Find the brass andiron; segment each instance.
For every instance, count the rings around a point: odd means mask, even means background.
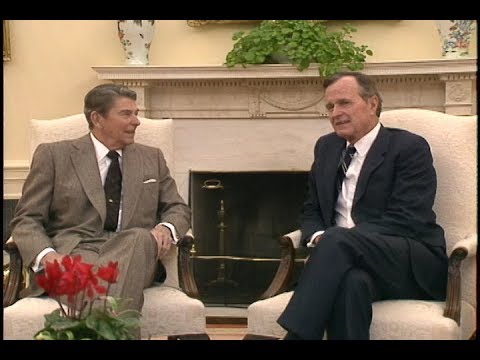
[[[209,282],[207,286],[219,286],[226,285],[237,286],[238,284],[234,281],[226,278],[225,271],[225,232],[226,226],[224,221],[225,219],[225,215],[224,200],[220,198],[220,206],[217,212],[218,223],[217,227],[219,232],[219,255],[221,256],[219,260],[219,266],[217,270],[217,278]],[[223,190],[224,188],[220,180],[215,179],[205,180],[203,187],[204,189],[213,190],[219,189]]]

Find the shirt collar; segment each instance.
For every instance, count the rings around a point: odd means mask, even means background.
[[[101,142],[90,132],[90,136],[94,145],[96,156],[97,162],[99,162],[103,160],[107,155],[110,150]],[[122,155],[122,150],[120,149],[115,151],[120,155],[120,158]]]
[[[354,144],[356,150],[360,157],[361,156],[366,155],[366,154],[372,145],[378,134],[381,126],[379,121],[374,128],[363,137]],[[347,148],[350,144],[347,140]]]

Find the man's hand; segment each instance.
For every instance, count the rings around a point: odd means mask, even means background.
[[[162,225],[158,225],[150,231],[154,237],[157,243],[158,250],[157,254],[157,258],[160,259],[168,252],[171,246],[173,241],[170,229]]]
[[[42,258],[41,263],[45,269],[46,265],[47,261],[48,262],[53,264],[56,259],[60,264],[64,255],[62,255],[54,251],[50,251],[52,252],[49,252]]]
[[[315,247],[320,240],[323,234],[319,235],[318,235],[313,239],[312,244],[310,247]],[[305,264],[308,260],[309,258],[309,254],[305,259]]]
[[[315,246],[320,240],[322,235],[320,235],[316,236],[313,240],[313,245]]]

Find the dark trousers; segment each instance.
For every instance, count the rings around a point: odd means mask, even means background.
[[[309,256],[290,302],[279,318],[278,323],[296,337],[304,339],[322,339],[326,330],[329,339],[369,339],[369,330],[372,318],[372,302],[387,299],[430,299],[429,295],[422,290],[415,280],[411,265],[409,240],[400,237],[376,234],[363,234],[354,228],[350,229],[335,227],[327,230]],[[437,269],[428,269],[429,272]]]

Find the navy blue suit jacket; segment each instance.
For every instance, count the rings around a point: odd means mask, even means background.
[[[413,271],[418,283],[434,298],[443,298],[445,286],[442,279],[437,279],[435,274],[422,270],[430,268],[428,263],[432,258],[431,253],[435,254],[434,261],[446,261],[444,231],[436,222],[436,215],[432,209],[437,187],[436,174],[429,145],[424,138],[405,130],[381,127],[379,133],[366,156],[363,166],[360,172],[352,206],[352,218],[356,224],[356,228],[364,233],[374,233],[404,237],[409,240]],[[319,138],[315,146],[313,164],[309,175],[307,199],[304,204],[301,223],[302,241],[304,245],[314,232],[334,226],[334,192],[336,174],[342,152],[347,142],[333,132]],[[424,256],[426,251],[430,251],[429,256]]]

